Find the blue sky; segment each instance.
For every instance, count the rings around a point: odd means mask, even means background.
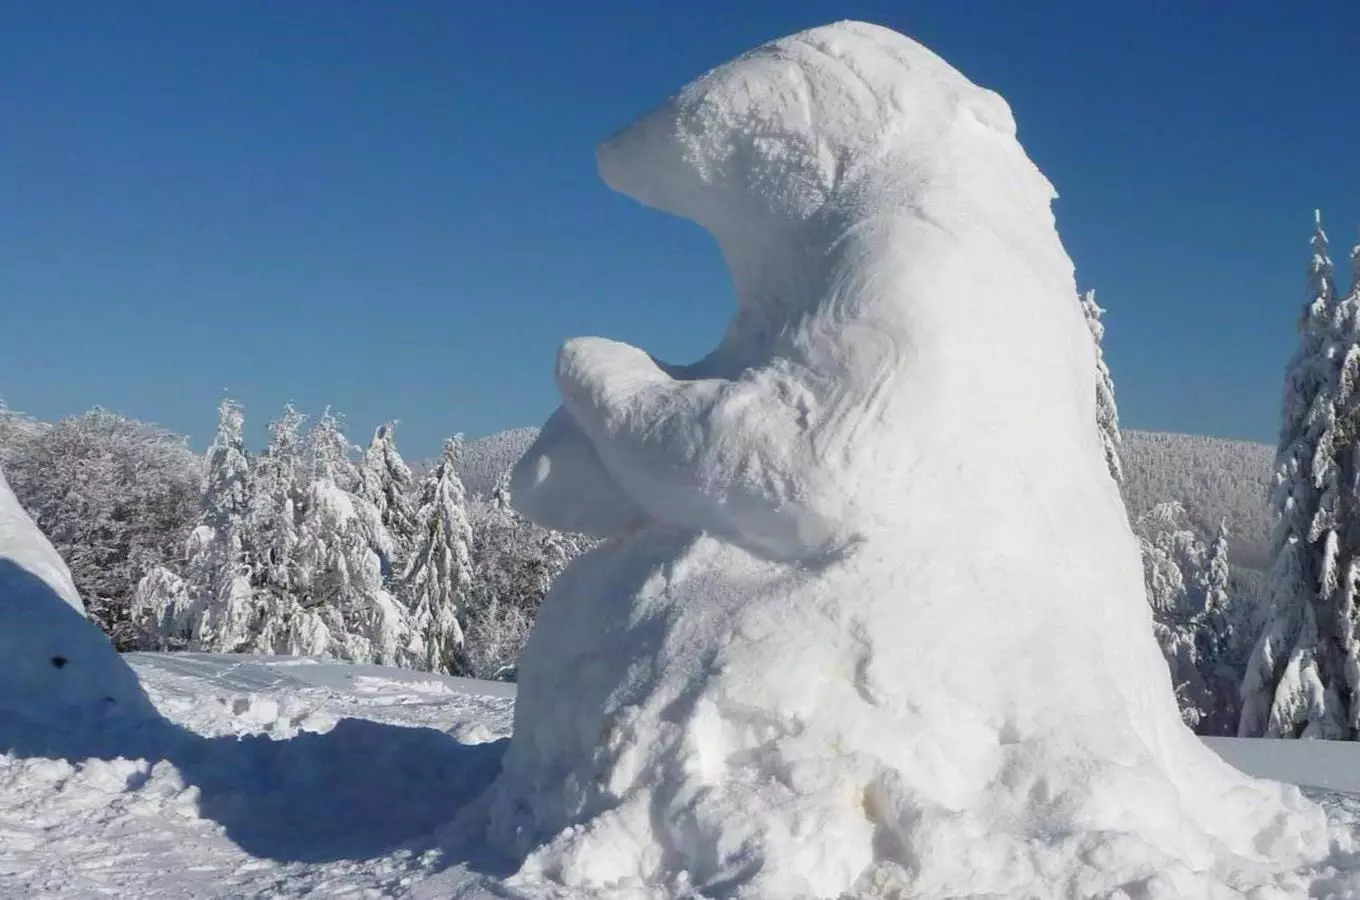
[[[0,1],[0,393],[11,406],[48,419],[100,404],[190,434],[197,448],[208,441],[224,388],[245,405],[255,439],[286,400],[314,412],[329,403],[346,413],[356,439],[385,418],[399,418],[406,455],[425,456],[455,430],[472,436],[539,421],[556,405],[550,370],[556,346],[569,335],[603,333],[677,361],[701,356],[719,336],[733,302],[718,252],[704,233],[612,194],[594,174],[593,146],[701,72],[762,41],[839,18],[865,18],[914,36],[1012,104],[1025,148],[1059,188],[1058,225],[1083,283],[1109,308],[1107,346],[1125,426],[1274,440],[1282,366],[1293,346],[1313,206],[1323,207],[1340,270],[1360,222],[1360,118],[1346,110],[1360,84],[1360,5],[1348,0],[1300,5],[1275,2],[790,2],[348,2]]]

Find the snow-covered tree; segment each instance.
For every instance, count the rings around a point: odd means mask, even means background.
[[[1221,523],[1201,571],[1201,590],[1203,597],[1204,642],[1201,647],[1201,656],[1216,663],[1226,660],[1238,638],[1239,625],[1234,614],[1234,608],[1230,595],[1231,576],[1228,551],[1229,529],[1226,520]]]
[[[155,566],[137,583],[130,606],[129,619],[138,634],[136,644],[142,650],[182,650],[191,646],[195,622],[192,615],[196,608],[189,593],[187,582],[176,573],[161,566]]]
[[[1221,523],[1212,545],[1207,548],[1190,525],[1184,509],[1176,501],[1157,505],[1133,523],[1142,551],[1149,602],[1153,609],[1154,631],[1170,669],[1183,719],[1201,734],[1225,735],[1235,733],[1239,708],[1237,693],[1244,658],[1251,647],[1244,642],[1250,632],[1246,606],[1234,601],[1228,553],[1228,523]]]
[[[1196,593],[1202,600],[1191,622],[1195,638],[1196,664],[1208,692],[1208,703],[1201,713],[1197,730],[1202,734],[1224,736],[1235,734],[1240,716],[1239,690],[1246,657],[1251,649],[1251,631],[1250,612],[1245,603],[1233,597],[1229,550],[1229,528],[1225,520],[1220,526],[1196,579]]]
[[[472,534],[467,515],[465,493],[457,472],[462,439],[455,437],[446,441],[442,457],[424,480],[417,519],[420,531],[404,580],[404,594],[416,628],[423,638],[426,656],[424,665],[432,671],[450,672],[459,671],[458,656],[465,640],[458,618],[460,602],[473,581],[470,548]]]
[[[1103,340],[1105,328],[1101,320],[1104,310],[1096,304],[1094,289],[1080,294],[1081,307],[1094,342],[1097,367],[1096,375],[1097,397],[1097,424],[1099,428],[1108,469],[1117,483],[1122,483],[1121,436],[1112,377],[1103,355]]]
[[[1356,432],[1354,386],[1360,358],[1356,329],[1356,296],[1338,301],[1325,232],[1317,215],[1309,271],[1309,298],[1300,321],[1301,340],[1286,372],[1281,428],[1272,493],[1276,522],[1266,595],[1267,620],[1243,676],[1240,736],[1355,738],[1359,712],[1354,680],[1346,673],[1356,671],[1354,538]]]
[[[384,575],[390,579],[398,578],[406,569],[417,540],[418,528],[414,506],[415,485],[411,471],[398,451],[395,442],[395,421],[378,426],[371,442],[360,463],[358,494],[377,510],[381,522],[391,539],[390,558],[384,560]]]
[[[585,536],[561,533],[542,528],[513,512],[510,502],[508,471],[498,482],[489,499],[472,502],[469,506],[472,528],[472,562],[476,577],[465,597],[461,617],[465,638],[460,669],[471,676],[485,678],[512,677],[514,668],[544,595],[567,564],[593,543]]]
[[[13,490],[69,566],[92,620],[108,633],[120,650],[138,649],[141,631],[130,620],[129,607],[137,580],[158,564],[177,569],[182,563],[185,539],[197,520],[202,489],[200,460],[188,450],[184,439],[153,425],[98,408],[48,425],[7,410],[0,417],[0,460]]]
[[[1144,565],[1145,582],[1154,620],[1154,633],[1168,663],[1183,719],[1193,727],[1210,711],[1211,695],[1200,669],[1198,627],[1203,611],[1203,597],[1197,589],[1199,573],[1205,562],[1206,551],[1198,536],[1186,525],[1184,509],[1177,503],[1169,502],[1157,505],[1133,524],[1139,539]]]
[[[311,431],[312,474],[299,527],[299,580],[297,595],[299,608],[282,639],[289,652],[334,656],[348,660],[393,665],[408,664],[425,652],[419,635],[412,630],[409,614],[385,587],[381,563],[391,544],[374,506],[342,486],[342,482],[358,488],[358,472],[350,457],[350,445],[329,408]]]
[[[270,424],[271,439],[267,449],[255,459],[251,472],[247,528],[252,555],[252,586],[260,616],[251,639],[252,648],[260,652],[287,652],[285,635],[296,612],[300,575],[298,523],[302,511],[305,484],[302,480],[302,448],[299,430],[304,417],[290,405],[286,405],[282,415]]]
[[[341,420],[327,407],[308,432],[307,451],[311,476],[327,480],[343,491],[352,492],[357,489],[359,481],[359,471],[354,459],[354,447],[345,435]]]
[[[250,580],[245,537],[250,505],[250,466],[243,438],[244,418],[240,406],[226,398],[220,405],[218,430],[205,458],[205,482],[202,517],[189,538],[186,569],[189,593],[198,609],[192,640],[197,649],[230,653],[250,646],[256,610]]]

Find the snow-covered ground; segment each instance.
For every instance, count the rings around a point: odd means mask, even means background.
[[[478,896],[476,886],[506,871],[490,854],[442,829],[495,772],[511,722],[513,687],[413,672],[302,659],[188,654],[137,654],[126,657],[166,720],[95,737],[71,728],[40,732],[14,718],[0,724],[0,897],[406,896],[417,881],[442,895]]]
[[[510,865],[450,825],[493,775],[511,727],[514,687],[414,672],[301,659],[193,654],[136,654],[127,656],[154,703],[173,725],[147,726],[91,741],[68,731],[63,737],[0,722],[0,898],[319,896],[463,898],[520,896],[501,882]],[[1329,787],[1331,792],[1308,791],[1325,802],[1334,819],[1360,826],[1360,746],[1328,743],[1216,740],[1210,742],[1228,761],[1252,774]]]

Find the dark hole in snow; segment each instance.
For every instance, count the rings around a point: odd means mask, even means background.
[[[53,666],[59,669],[64,667],[68,661],[66,657],[58,655],[51,658],[51,662]]]

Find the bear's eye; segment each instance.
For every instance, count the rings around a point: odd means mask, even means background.
[[[51,658],[51,662],[53,666],[59,669],[64,667],[68,663],[68,659],[66,657],[58,655]]]

